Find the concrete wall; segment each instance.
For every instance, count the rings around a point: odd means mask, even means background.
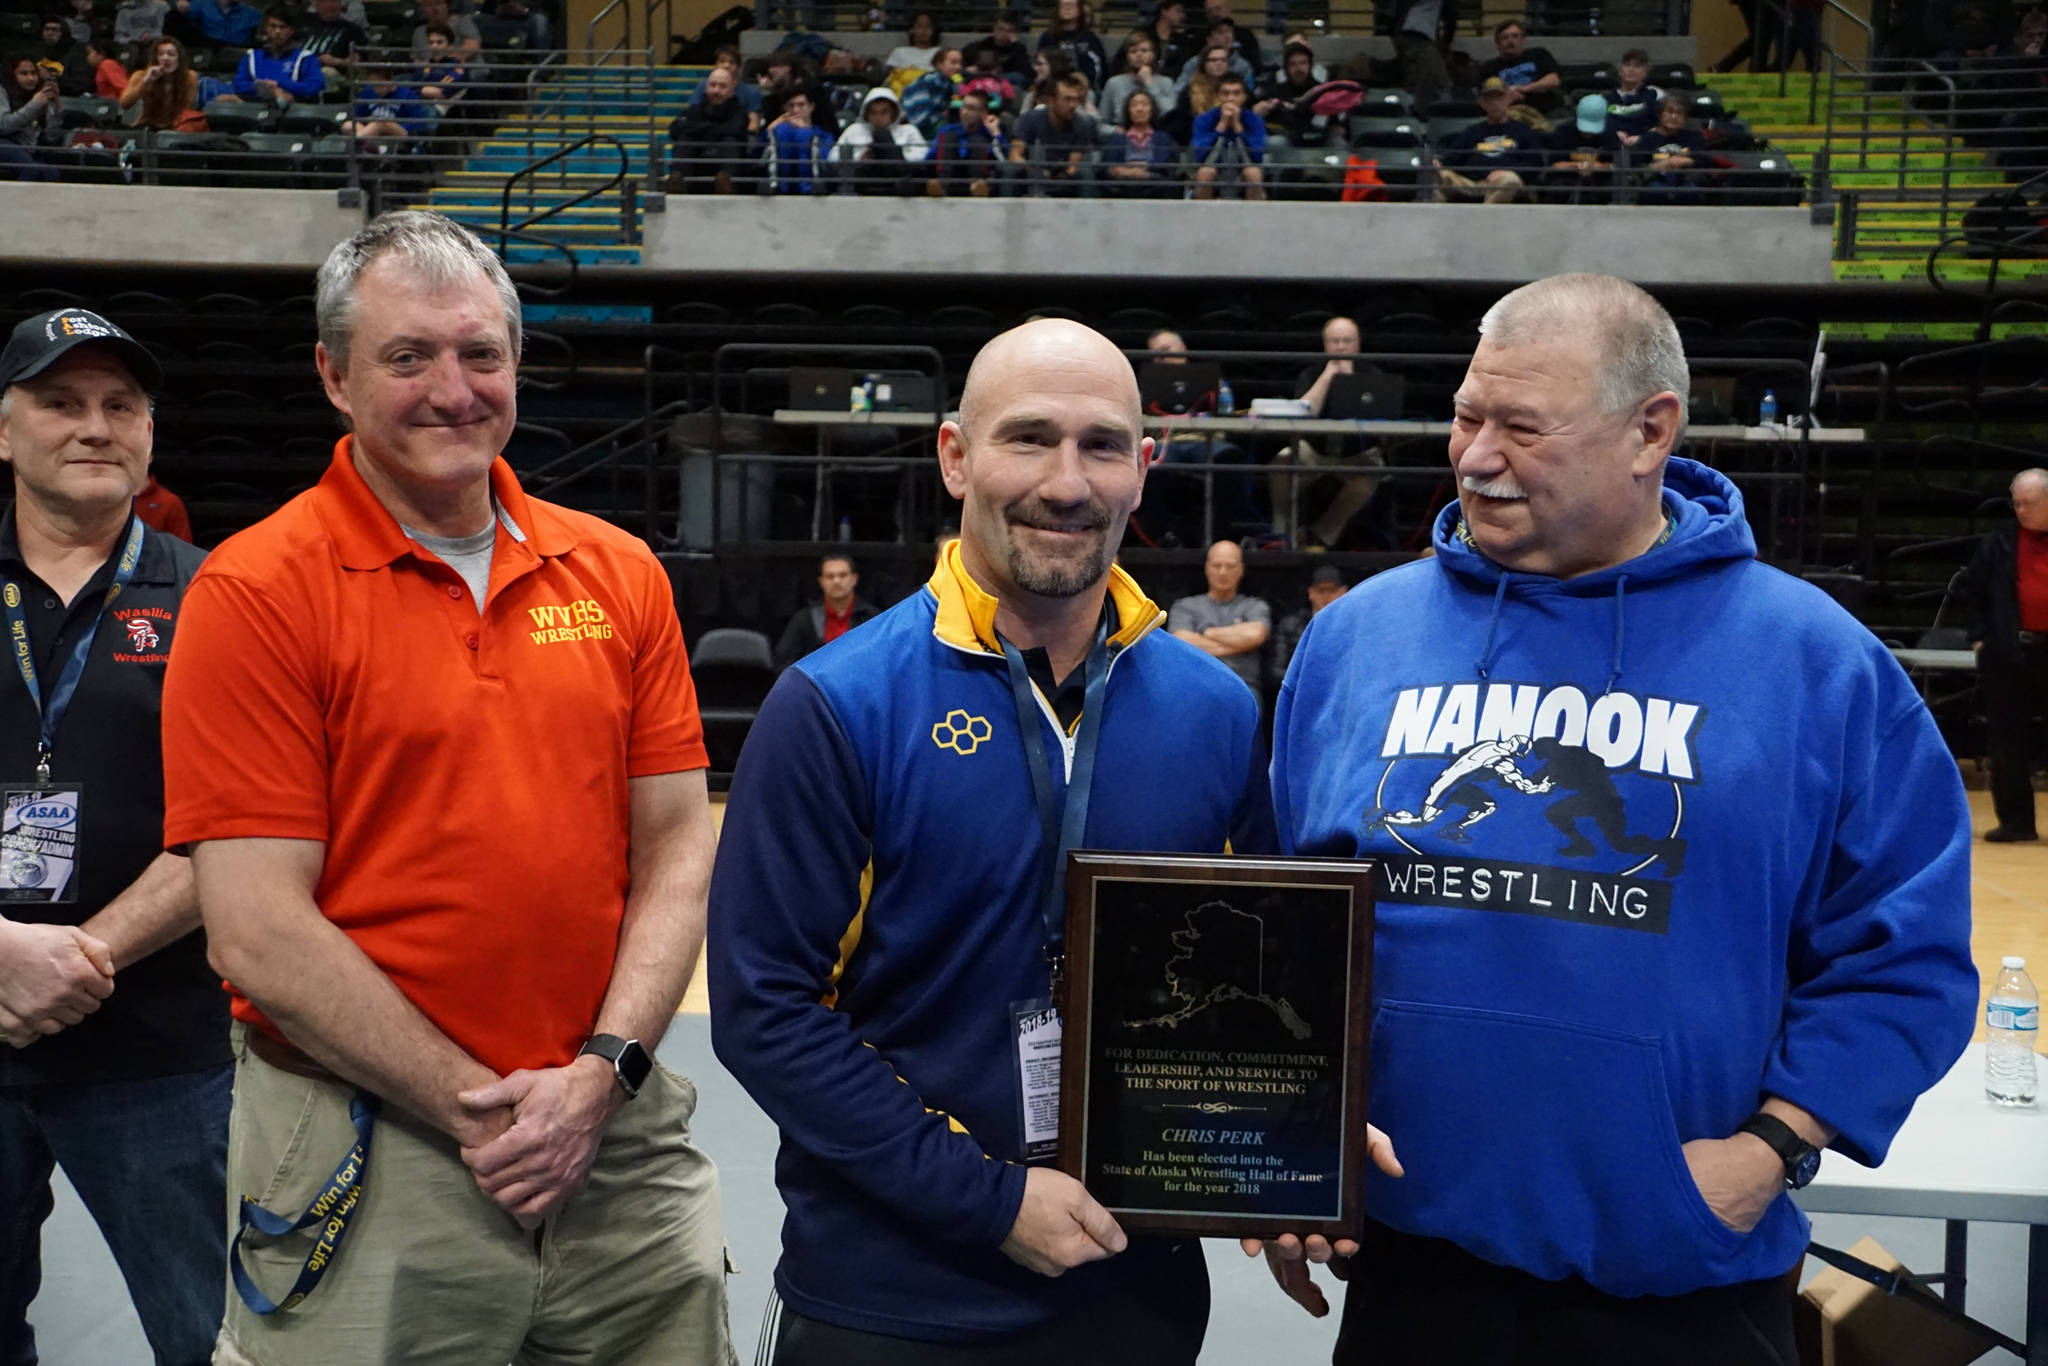
[[[337,208],[334,191],[183,188],[11,183],[0,196],[0,262],[9,281],[19,288],[34,287],[33,264],[55,260],[77,263],[291,267],[317,268],[334,245],[362,226],[361,210]]]
[[[1831,229],[1810,225],[1806,208],[1599,208],[1422,204],[1173,203],[1142,205],[1101,200],[883,200],[836,196],[799,200],[735,197],[669,197],[667,214],[648,215],[644,263],[661,271],[722,273],[756,271],[953,276],[984,274],[1134,278],[1190,283],[1206,277],[1261,277],[1290,280],[1522,280],[1572,269],[1615,273],[1645,284],[1824,284],[1830,280]]]

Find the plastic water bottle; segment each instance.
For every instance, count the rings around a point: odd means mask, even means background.
[[[1759,425],[1766,428],[1776,427],[1778,419],[1778,406],[1774,390],[1767,389],[1762,397],[1759,414]]]
[[[1218,416],[1228,416],[1235,412],[1233,393],[1228,380],[1219,378],[1217,393],[1217,400]]]
[[[853,532],[849,516],[842,516],[839,520],[837,528],[837,538],[840,543],[850,543],[853,539]]]
[[[2038,1088],[2035,1049],[2038,1027],[2039,994],[2025,970],[2025,959],[2017,955],[2002,958],[2002,971],[1992,989],[1986,1008],[1987,1041],[1985,1085],[1988,1098],[2004,1106],[2034,1105]]]

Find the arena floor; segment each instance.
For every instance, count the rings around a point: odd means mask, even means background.
[[[742,1361],[752,1362],[778,1246],[781,1209],[772,1180],[775,1129],[717,1062],[711,1051],[701,976],[659,1053],[664,1064],[695,1079],[701,1091],[695,1138],[721,1165],[727,1233],[740,1274],[731,1282],[732,1323]],[[144,1366],[151,1358],[105,1244],[66,1183],[59,1182],[56,1212],[44,1232],[44,1288],[30,1310],[44,1366]],[[1202,1366],[1262,1366],[1327,1361],[1336,1323],[1312,1320],[1280,1296],[1260,1264],[1247,1262],[1231,1243],[1207,1244],[1216,1301]],[[2041,981],[2048,975],[2048,844],[1991,846],[1979,841],[1973,871],[1973,956],[1987,985],[2002,954],[2024,953]],[[2025,1229],[2014,1225],[1976,1224],[1971,1229],[1970,1309],[1992,1326],[2016,1337],[2024,1332]],[[1943,1226],[1934,1221],[1820,1215],[1815,1221],[1815,1237],[1840,1248],[1870,1234],[1915,1270],[1936,1271],[1942,1260]],[[1980,832],[1992,824],[1988,793],[1970,793],[1975,828]],[[2007,1366],[2018,1359],[1999,1351],[1982,1359],[1991,1366]]]

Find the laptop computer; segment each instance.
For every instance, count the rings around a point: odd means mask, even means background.
[[[1402,416],[1405,393],[1405,378],[1374,370],[1334,376],[1326,393],[1322,416],[1331,419],[1392,420]]]
[[[1199,412],[1215,413],[1221,376],[1219,364],[1203,362],[1173,363],[1150,361],[1139,372],[1139,388],[1144,411],[1151,415],[1181,416]]]
[[[796,410],[836,412],[845,412],[851,409],[850,396],[855,374],[848,369],[793,367],[790,372],[790,408]]]

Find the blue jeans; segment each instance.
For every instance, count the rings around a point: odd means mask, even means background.
[[[54,1164],[60,1164],[105,1237],[125,1280],[158,1366],[202,1366],[209,1361],[222,1318],[225,1291],[226,1227],[225,1162],[234,1067],[225,1064],[198,1072],[140,1080],[0,1089],[0,1366],[35,1366],[38,1358],[26,1311],[40,1288],[40,1228],[54,1206],[49,1182]]]
[[[39,161],[31,150],[16,143],[0,141],[0,179],[8,178],[6,168],[12,167],[13,178],[34,181],[54,181],[58,179],[57,169]]]

